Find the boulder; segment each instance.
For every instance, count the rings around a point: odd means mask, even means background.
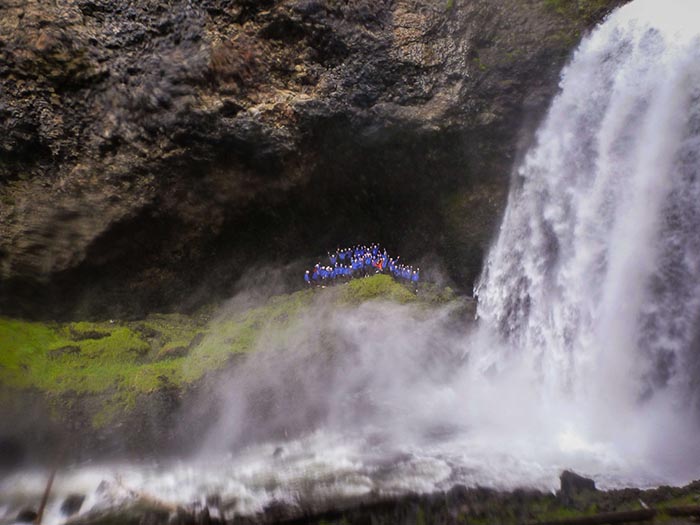
[[[79,512],[82,506],[85,499],[85,496],[81,494],[71,494],[63,501],[60,508],[61,512],[64,516],[69,517]]]
[[[38,516],[37,512],[33,509],[29,508],[24,509],[20,510],[17,516],[15,521],[19,523],[34,523]]]
[[[563,504],[568,505],[572,504],[581,496],[587,493],[596,492],[596,489],[594,480],[584,477],[571,471],[565,470],[560,476],[560,481],[561,485],[558,495]]]
[[[0,472],[7,470],[11,470],[18,467],[22,464],[26,454],[25,446],[19,438],[8,436],[0,436]]]

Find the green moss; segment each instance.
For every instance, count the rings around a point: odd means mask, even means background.
[[[612,3],[610,0],[545,0],[546,7],[571,20],[577,22],[582,22],[587,23],[592,21],[603,13]]]
[[[168,386],[183,387],[198,380],[207,372],[222,368],[234,356],[255,350],[262,341],[269,348],[283,347],[291,330],[319,297],[339,305],[356,305],[368,300],[381,299],[402,303],[415,302],[418,298],[413,291],[386,275],[377,275],[327,289],[310,289],[291,294],[273,297],[256,307],[221,309],[219,316],[150,315],[144,320],[133,322],[112,322],[38,323],[0,317],[0,385],[16,389],[32,389],[40,391],[57,403],[85,395],[92,395],[99,407],[93,416],[93,424],[99,426],[109,423],[116,416],[134,406],[140,396]],[[422,292],[421,301],[427,304],[448,300],[451,295],[443,295],[431,289],[430,293]]]
[[[416,300],[416,295],[406,286],[395,281],[391,276],[382,274],[360,279],[356,279],[351,281],[341,289],[340,303],[353,304],[359,304],[366,301],[380,299],[401,303],[408,303]]]
[[[425,513],[421,507],[420,506],[417,510],[416,517],[416,525],[426,525],[426,518]]]
[[[693,506],[700,504],[700,492],[694,492],[683,496],[667,500],[655,506],[661,509],[672,507]]]
[[[165,362],[149,362],[147,355],[151,348],[150,344],[130,326],[107,323],[73,323],[62,325],[35,323],[4,318],[0,318],[0,339],[3,343],[3,350],[0,354],[0,381],[3,385],[21,389],[36,389],[42,391],[48,396],[95,394],[103,394],[105,411],[112,413],[121,408],[132,406],[138,394],[152,391],[159,387],[161,376],[177,380],[180,373],[180,364],[175,361]],[[110,418],[98,413],[97,421],[106,421]]]
[[[449,287],[442,287],[432,283],[420,284],[418,291],[418,296],[419,300],[427,304],[436,305],[446,304],[457,299],[457,296],[453,289]]]
[[[584,512],[564,507],[557,506],[549,510],[538,515],[538,521],[556,521],[587,516],[594,514],[596,512],[584,511]]]
[[[533,504],[531,508],[532,513],[536,516],[536,521],[541,522],[559,521],[573,518],[577,518],[595,515],[601,512],[621,512],[625,511],[638,510],[642,508],[637,498],[629,500],[623,500],[615,502],[605,501],[606,496],[606,492],[598,492],[579,496],[575,503],[570,506],[564,506],[560,501],[555,498],[551,498],[538,504]],[[603,509],[600,508],[603,503]]]

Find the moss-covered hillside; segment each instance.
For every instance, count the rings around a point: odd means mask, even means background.
[[[67,397],[91,396],[99,400],[94,407],[91,423],[98,428],[134,407],[140,397],[167,388],[184,388],[195,383],[205,374],[225,367],[233,358],[254,350],[263,332],[283,338],[317,300],[334,307],[353,306],[369,300],[381,299],[401,303],[419,302],[426,305],[445,302],[454,298],[451,291],[425,285],[418,293],[383,274],[331,288],[316,288],[273,297],[246,305],[232,304],[206,308],[191,316],[176,314],[153,314],[141,320],[131,321],[108,320],[99,322],[43,323],[0,317],[0,384],[13,391],[22,390],[40,392],[53,402],[60,418],[61,402]]]

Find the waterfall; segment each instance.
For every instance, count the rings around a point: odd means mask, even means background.
[[[470,332],[455,327],[453,306],[428,311],[408,305],[373,303],[338,309],[320,295],[292,332],[264,337],[255,354],[217,382],[202,402],[222,406],[220,419],[202,440],[204,454],[167,464],[88,464],[58,476],[46,522],[61,524],[60,499],[71,493],[87,494],[84,512],[119,506],[141,492],[174,504],[187,504],[214,493],[235,504],[235,513],[253,513],[274,502],[305,503],[370,495],[447,490],[456,483],[510,489],[523,486],[555,489],[561,469],[570,468],[593,477],[601,488],[687,483],[700,473],[700,442],[697,438],[700,387],[700,0],[636,0],[616,11],[584,40],[561,75],[561,88],[537,134],[535,143],[515,172],[505,217],[477,287],[479,324]],[[39,499],[45,487],[46,472],[20,472],[0,483],[0,516],[16,516],[15,501]]]
[[[560,89],[529,153],[516,171],[504,221],[476,290],[480,319],[497,330],[513,352],[519,352],[535,362],[545,388],[577,398],[600,396],[621,408],[648,401],[660,392],[669,393],[677,404],[696,402],[700,373],[700,103],[700,3],[694,0],[638,0],[618,10],[582,43],[561,78]]]

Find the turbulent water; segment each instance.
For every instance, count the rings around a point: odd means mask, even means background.
[[[259,353],[220,385],[217,398],[224,410],[197,457],[167,465],[98,465],[77,468],[58,477],[50,519],[60,522],[60,497],[72,491],[89,495],[83,511],[130,499],[134,489],[171,503],[188,503],[216,493],[231,501],[231,512],[254,512],[273,500],[296,502],[357,495],[440,489],[459,483],[509,488],[521,485],[554,488],[561,468],[572,468],[592,476],[603,486],[681,483],[700,477],[700,446],[696,440],[700,398],[700,80],[700,3],[696,0],[637,0],[617,11],[583,42],[562,74],[561,87],[529,153],[515,172],[508,208],[477,291],[480,317],[477,330],[455,329],[450,310],[430,314],[408,306],[373,304],[333,312],[318,303],[283,349],[272,334]],[[46,474],[22,472],[0,484],[6,501],[33,498],[42,490]]]

